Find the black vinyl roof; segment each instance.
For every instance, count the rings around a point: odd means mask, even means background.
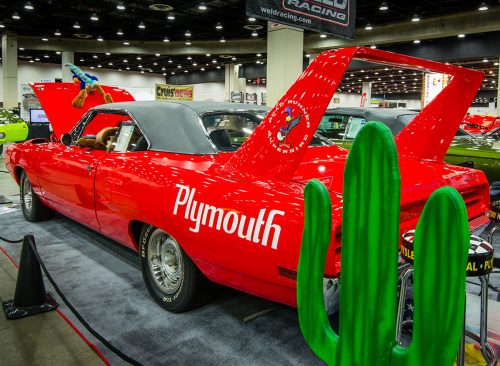
[[[267,113],[268,107],[249,104],[231,103],[201,102],[134,101],[106,104],[95,107],[92,111],[125,111],[134,119],[150,144],[149,150],[191,154],[216,154],[217,150],[210,140],[206,131],[201,122],[200,115],[211,112],[236,112]]]

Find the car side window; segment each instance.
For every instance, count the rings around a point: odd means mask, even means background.
[[[242,145],[255,129],[260,122],[257,116],[253,116],[236,113],[232,114],[225,112],[227,113],[215,114],[211,114],[203,117],[202,121],[213,144],[221,151],[235,151],[238,147]]]
[[[99,150],[108,150],[117,133],[121,124],[131,119],[127,114],[104,113],[97,113],[91,117],[91,119],[86,123],[78,137],[75,144],[81,148],[87,148]]]
[[[354,139],[360,130],[367,122],[365,118],[351,116],[349,119],[348,125],[346,131],[345,138],[348,139]]]
[[[345,130],[348,122],[348,116],[338,115],[333,114],[329,114],[323,116],[318,127],[318,133],[323,136],[327,138],[334,139],[343,139],[345,134]]]
[[[118,131],[116,135],[111,142],[108,151],[113,152],[128,152],[145,151],[148,147],[148,143],[141,131],[136,124],[132,121],[124,121],[119,127]]]

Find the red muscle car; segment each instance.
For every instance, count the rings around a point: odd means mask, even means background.
[[[395,66],[446,73],[454,76],[449,85],[396,136],[402,178],[401,213],[401,232],[413,229],[430,193],[440,186],[451,185],[461,193],[466,203],[470,223],[483,219],[489,203],[488,183],[483,173],[476,170],[444,164],[443,158],[483,78],[480,72],[373,49],[357,47],[324,52],[314,60],[283,97],[269,112],[258,106],[229,104],[174,102],[126,102],[132,98],[122,89],[105,88],[118,103],[94,106],[98,99],[91,96],[86,101],[92,108],[84,115],[71,107],[75,86],[60,83],[32,85],[53,126],[57,141],[38,139],[8,147],[5,160],[8,170],[19,184],[24,216],[30,222],[47,218],[52,211],[60,212],[137,251],[140,255],[144,280],[153,298],[166,309],[175,312],[185,311],[205,301],[210,290],[210,281],[296,307],[296,276],[303,225],[303,188],[311,178],[321,179],[331,193],[333,235],[325,269],[325,277],[339,276],[343,174],[347,150],[314,136],[318,125],[351,60],[356,58]]]
[[[479,115],[467,114],[463,120],[462,128],[467,132],[474,134],[483,134],[487,133],[496,128],[500,126],[500,117],[491,116],[485,115]]]

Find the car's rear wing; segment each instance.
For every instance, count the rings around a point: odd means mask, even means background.
[[[442,160],[483,79],[483,73],[481,72],[422,59],[364,47],[354,47],[324,52],[315,59],[268,114],[263,121],[248,139],[223,167],[222,172],[228,175],[237,175],[240,179],[257,180],[290,181],[303,157],[325,111],[340,83],[352,59],[357,59],[424,71],[430,71],[452,75],[452,81],[395,137],[399,155],[420,159]]]
[[[80,83],[68,83],[29,83],[38,98],[56,136],[58,140],[63,133],[68,133],[87,111],[93,107],[105,103],[104,99],[97,91],[89,93],[84,103],[82,108],[76,108],[72,106],[73,99],[77,96],[80,91]],[[106,86],[102,86],[103,91],[110,94],[114,102],[131,101],[135,100],[132,95],[122,88]]]

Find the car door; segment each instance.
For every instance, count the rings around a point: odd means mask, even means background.
[[[95,213],[94,194],[94,182],[100,159],[107,154],[106,148],[103,144],[97,145],[99,133],[106,129],[115,128],[124,117],[116,114],[109,115],[105,113],[94,113],[82,126],[74,144],[68,147],[58,143],[50,143],[39,163],[39,181],[43,196],[48,200],[60,211],[66,215],[84,224],[96,228],[100,228]]]

